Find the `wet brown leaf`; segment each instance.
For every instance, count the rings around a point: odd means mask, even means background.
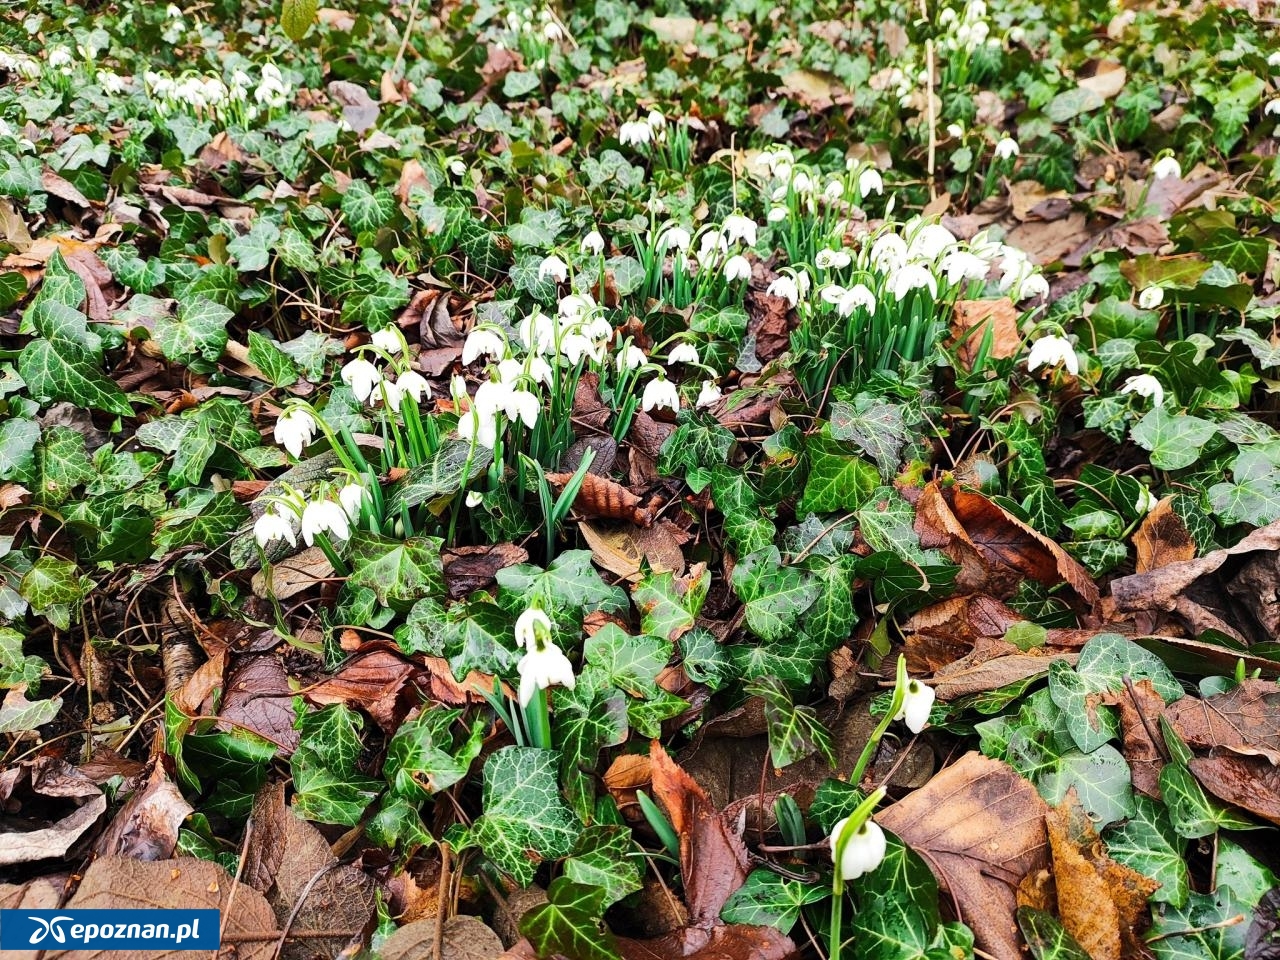
[[[1133,788],[1154,799],[1160,799],[1159,777],[1167,752],[1159,726],[1159,718],[1165,709],[1164,701],[1148,679],[1142,679],[1128,688],[1104,697],[1102,701],[1119,707],[1124,755],[1130,766]]]
[[[642,527],[650,526],[653,518],[652,510],[641,506],[643,499],[613,480],[589,472],[584,475],[582,484],[573,502],[574,509],[587,516],[626,521]],[[558,490],[563,490],[573,478],[573,473],[548,473],[547,481]]]
[[[328,84],[327,91],[334,101],[342,106],[342,116],[356,134],[362,134],[377,123],[380,110],[378,102],[374,100],[363,86],[348,81],[336,80]]]
[[[1280,826],[1280,769],[1262,757],[1223,754],[1209,757],[1192,759],[1189,764],[1191,771],[1207,790],[1222,800],[1235,805],[1265,820]]]
[[[726,925],[721,924],[708,931],[694,927],[688,927],[653,940],[641,941],[619,938],[619,948],[625,960],[668,960],[678,957],[688,960],[787,960],[797,955],[796,947],[790,938],[772,926]]]
[[[630,524],[606,525],[584,520],[579,525],[579,529],[592,552],[595,562],[616,575],[632,581],[640,579],[643,564],[646,560],[652,570],[659,572],[670,570],[678,575],[683,574],[685,560],[679,544],[688,536],[665,519],[647,529]]]
[[[279,746],[286,753],[292,753],[299,741],[300,733],[294,726],[295,714],[293,703],[296,692],[290,685],[281,660],[273,654],[238,657],[228,676],[219,716],[219,728],[225,730],[239,729],[248,730]]]
[[[303,592],[333,577],[334,569],[321,547],[313,546],[305,549],[294,555],[262,569],[254,574],[251,583],[255,596],[284,600]]]
[[[1136,571],[1141,574],[1150,572],[1171,563],[1188,561],[1195,557],[1196,545],[1182,520],[1172,508],[1172,498],[1166,498],[1158,503],[1144,519],[1132,538],[1136,551]]]
[[[172,857],[177,845],[179,830],[183,822],[194,810],[176,786],[166,778],[162,764],[157,763],[145,785],[133,792],[95,844],[94,853],[98,856],[117,856],[146,861],[166,860]]]
[[[455,915],[443,922],[440,960],[492,960],[503,954],[503,945],[497,934],[480,919],[472,916]],[[434,950],[437,920],[433,918],[415,921],[399,928],[379,946],[378,953],[385,960],[418,960],[435,956]]]
[[[978,945],[999,960],[1020,960],[1021,952],[1014,914],[1016,906],[1015,892],[1024,877],[1049,865],[1049,852],[1044,817],[1047,808],[1032,785],[1007,765],[972,752],[936,775],[925,786],[877,814],[876,820],[899,836],[923,857],[958,906],[962,920],[973,928]]]
[[[1074,654],[1033,655],[1014,652],[1008,655],[996,657],[960,670],[944,670],[935,675],[932,685],[939,699],[949,701],[964,696],[997,689],[1004,686],[1046,673],[1054,660],[1063,660],[1073,665],[1078,656]]]
[[[1165,713],[1179,735],[1192,749],[1203,750],[1225,749],[1241,755],[1264,757],[1274,764],[1280,764],[1280,686],[1273,682],[1250,679],[1226,692],[1203,699],[1186,697],[1169,705]]]
[[[1017,325],[1019,315],[1011,300],[1004,298],[995,300],[960,300],[955,305],[951,328],[953,341],[959,344],[958,356],[966,370],[971,370],[989,329],[992,337],[990,357],[1003,359],[1016,355],[1021,348],[1021,340]]]
[[[442,553],[446,583],[451,597],[457,599],[464,597],[477,590],[485,589],[494,583],[497,572],[507,567],[526,562],[529,557],[527,550],[512,543],[503,543],[489,546],[464,546],[445,549]]]
[[[344,703],[362,708],[389,734],[397,729],[417,698],[409,695],[405,687],[421,672],[421,668],[387,645],[376,642],[364,644],[361,649],[334,677],[315,686],[304,694],[309,701],[319,706],[337,703]]]
[[[1075,212],[1062,219],[1052,222],[1030,221],[1021,224],[1010,231],[1006,239],[1008,243],[1021,249],[1037,264],[1044,265],[1062,258],[1090,236],[1084,213]]]
[[[223,936],[275,930],[275,920],[270,907],[260,893],[243,885],[236,885],[230,875],[219,865],[209,861],[192,858],[147,862],[118,857],[106,857],[95,861],[88,868],[76,893],[66,905],[67,909],[220,909]],[[82,960],[163,960],[172,956],[177,960],[190,956],[189,950],[149,950],[129,951],[83,951],[49,950],[44,957]],[[270,960],[276,951],[273,941],[248,941],[237,944],[237,960]]]

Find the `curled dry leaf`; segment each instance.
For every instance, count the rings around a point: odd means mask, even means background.
[[[920,854],[961,911],[960,919],[970,925],[981,948],[999,960],[1022,960],[1015,919],[1015,892],[1024,877],[1049,865],[1049,852],[1044,817],[1047,807],[1032,785],[1004,763],[970,752],[931,779],[925,786],[880,812],[875,819]]]
[[[1188,766],[1197,779],[1208,791],[1224,801],[1235,805],[1271,823],[1280,825],[1280,769],[1263,757],[1221,754],[1191,760]]]
[[[493,584],[498,571],[527,561],[529,557],[527,550],[512,543],[502,543],[489,546],[482,545],[448,548],[442,551],[442,557],[446,582],[451,597],[455,599],[467,596],[477,590],[485,589]]]
[[[1159,726],[1159,718],[1165,710],[1165,702],[1149,679],[1142,679],[1117,692],[1104,694],[1102,702],[1119,708],[1124,757],[1129,763],[1133,788],[1154,799],[1160,800],[1159,775],[1168,754]]]
[[[613,526],[583,521],[578,525],[598,565],[618,576],[632,581],[640,579],[643,565],[646,561],[654,572],[671,571],[678,576],[683,574],[685,563],[681,545],[689,536],[669,521],[664,520],[647,528],[626,524]]]
[[[0,846],[0,867],[64,857],[107,810],[107,798],[92,780],[75,768],[53,757],[39,757],[5,773],[6,780],[0,784],[0,796],[5,802],[6,812],[19,814],[10,821],[27,829],[9,830]],[[68,811],[53,823],[49,820],[64,810]]]
[[[1150,572],[1172,563],[1192,560],[1196,553],[1196,545],[1184,523],[1172,507],[1173,498],[1166,498],[1159,502],[1145,518],[1133,536],[1133,541],[1136,551],[1136,571],[1140,574]]]
[[[410,695],[407,688],[423,669],[407,659],[389,644],[374,642],[365,644],[335,676],[311,688],[305,695],[311,703],[321,706],[337,703],[344,703],[364,709],[387,734],[394,733],[411,708],[419,702],[418,695]]]
[[[643,499],[612,479],[588,472],[584,475],[582,484],[574,500],[574,509],[587,516],[626,521],[641,527],[649,527],[653,520],[653,511],[640,505]],[[573,473],[548,473],[547,481],[558,490],[563,490],[573,478]]]
[[[133,792],[95,844],[94,851],[96,856],[119,856],[146,861],[166,860],[172,857],[177,845],[180,826],[193,809],[178,789],[165,775],[163,765],[157,761],[146,784]]]

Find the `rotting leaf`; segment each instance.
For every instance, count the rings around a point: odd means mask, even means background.
[[[1240,755],[1264,757],[1273,764],[1280,764],[1280,686],[1273,682],[1258,680],[1246,680],[1227,692],[1203,699],[1185,698],[1169,706],[1165,715],[1186,744],[1196,750],[1214,750],[1225,749]]]

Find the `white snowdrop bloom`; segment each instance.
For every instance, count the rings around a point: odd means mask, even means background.
[[[557,42],[563,39],[564,32],[561,26],[555,21],[549,21],[542,26],[542,32],[545,39],[550,42]]]
[[[658,246],[665,252],[674,248],[682,252],[687,251],[691,244],[692,240],[689,232],[678,226],[668,225],[658,236]]]
[[[682,341],[670,349],[667,358],[667,364],[696,364],[700,361],[697,349],[694,344]]]
[[[388,354],[395,355],[402,351],[404,344],[403,338],[398,329],[394,327],[389,326],[372,333],[371,342],[374,347]]]
[[[228,89],[220,78],[211,76],[203,79],[202,84],[205,100],[211,106],[217,106],[225,102],[229,94]]]
[[[801,170],[796,172],[791,180],[791,188],[796,194],[803,195],[813,192],[814,185],[813,180],[805,171]]]
[[[357,521],[360,515],[363,505],[368,493],[362,484],[352,482],[345,485],[337,491],[338,501],[353,523]]]
[[[679,397],[676,384],[661,377],[648,381],[642,395],[642,408],[646,413],[658,408],[666,408],[674,412],[679,410]]]
[[[994,152],[997,159],[1002,160],[1012,159],[1020,154],[1020,147],[1016,140],[1006,135],[995,144]]]
[[[556,324],[551,318],[535,310],[535,312],[523,318],[518,329],[518,334],[522,342],[528,350],[537,354],[542,354],[554,347],[556,336]]]
[[[635,370],[644,365],[647,361],[647,357],[643,350],[632,343],[627,343],[618,351],[615,363],[619,373]]]
[[[969,251],[957,249],[953,249],[945,254],[940,263],[939,268],[946,274],[948,282],[954,285],[966,280],[983,280],[988,274],[990,267],[987,261]]]
[[[755,247],[757,240],[757,224],[750,218],[735,213],[726,217],[722,226],[722,231],[728,243],[742,241],[747,247]]]
[[[620,125],[618,132],[619,145],[625,146],[632,144],[639,146],[650,143],[654,132],[647,122],[642,121],[627,121]]]
[[[1042,274],[1034,273],[1024,279],[1018,288],[1017,300],[1021,301],[1035,297],[1048,297],[1050,289],[1048,281]]]
[[[382,404],[389,410],[395,411],[399,409],[404,392],[402,387],[398,383],[384,377],[377,385],[371,395],[370,400],[371,405],[375,406]]]
[[[605,248],[605,242],[603,237],[598,230],[592,229],[582,240],[580,244],[580,252],[587,255],[598,256],[602,254]]]
[[[614,330],[608,319],[603,316],[596,316],[589,321],[582,330],[583,334],[593,341],[609,341],[613,336]]]
[[[74,58],[69,48],[62,46],[54,46],[49,51],[46,59],[48,66],[52,69],[56,69],[69,66],[74,63]]]
[[[912,234],[907,256],[909,260],[918,260],[933,261],[956,246],[956,237],[948,230],[939,224],[928,223],[917,227]]]
[[[727,260],[723,269],[724,275],[727,281],[732,282],[749,279],[751,275],[751,266],[748,260],[740,255],[735,255]]]
[[[474,408],[462,414],[458,422],[458,433],[460,438],[467,441],[472,441],[476,444],[487,449],[491,449],[495,446],[497,437],[497,427],[496,418],[491,414],[484,414]]]
[[[566,335],[561,341],[560,348],[561,353],[572,365],[576,365],[585,357],[597,363],[601,362],[603,358],[603,347],[587,337],[576,333]]]
[[[514,629],[515,640],[519,648],[526,650],[535,649],[538,642],[538,631],[539,627],[549,637],[553,630],[553,624],[548,615],[542,610],[536,607],[529,607],[518,616]]]
[[[1009,29],[1006,35],[1008,42],[1012,45],[1019,45],[1023,43],[1025,39],[1025,29],[1020,25],[1015,25]]]
[[[937,294],[937,284],[933,273],[925,266],[918,264],[907,264],[894,271],[888,278],[887,285],[897,301],[903,300],[909,292],[916,289],[927,288],[932,296],[936,298]]]
[[[702,409],[712,406],[720,400],[722,396],[722,392],[716,383],[710,380],[705,380],[702,383],[695,405],[698,409]]]
[[[1160,180],[1169,177],[1180,178],[1182,173],[1180,164],[1172,155],[1167,155],[1155,161],[1151,168],[1151,172],[1155,179]]]
[[[299,458],[306,447],[310,445],[318,429],[318,425],[313,415],[304,408],[296,408],[279,417],[274,427],[274,439],[294,457]]]
[[[1122,394],[1135,394],[1142,397],[1151,399],[1155,408],[1163,405],[1164,395],[1163,387],[1160,382],[1155,376],[1148,374],[1141,374],[1127,378],[1125,382],[1118,392]]]
[[[905,721],[908,729],[917,734],[921,732],[927,724],[932,706],[936,696],[934,689],[913,678],[907,682],[906,689],[900,709],[893,719],[899,721]]]
[[[1033,372],[1042,366],[1053,367],[1061,363],[1073,375],[1078,375],[1079,371],[1078,357],[1072,344],[1067,339],[1054,335],[1046,335],[1037,340],[1032,346],[1027,361],[1028,372]]]
[[[494,416],[497,412],[506,410],[512,390],[511,386],[500,381],[486,380],[478,386],[473,402],[476,409],[484,416]]]
[[[269,543],[282,539],[287,541],[291,546],[296,547],[297,543],[293,520],[282,512],[275,509],[269,509],[255,522],[253,530],[254,537],[259,547],[265,548]]]
[[[126,83],[125,79],[110,71],[100,71],[97,75],[98,81],[104,92],[112,96],[121,94],[126,88]]]
[[[506,386],[512,386],[524,374],[524,364],[519,360],[512,358],[506,358],[496,365],[499,381]]]
[[[770,283],[766,291],[769,295],[785,299],[792,308],[797,306],[799,299],[799,289],[796,280],[792,277],[784,274],[777,277]]]
[[[517,664],[517,670],[520,676],[518,697],[522,708],[528,706],[537,690],[544,690],[551,686],[558,685],[572,690],[576,683],[572,664],[556,644],[549,639],[537,641],[521,658]]]
[[[563,319],[575,321],[585,321],[597,308],[597,302],[588,294],[570,294],[560,299],[558,306],[558,313]]]
[[[513,422],[520,421],[530,430],[534,427],[541,412],[541,402],[537,395],[527,390],[515,390],[510,393],[505,406],[505,411],[509,420]]]
[[[1268,65],[1274,68],[1280,67],[1280,50],[1272,52],[1268,57],[1267,60]]]
[[[833,250],[825,247],[815,255],[814,265],[820,269],[842,269],[852,263],[852,256],[845,250]]]
[[[455,403],[468,399],[468,395],[465,378],[460,375],[454,375],[450,381],[450,394]]]
[[[1164,297],[1164,292],[1163,288],[1157,285],[1149,285],[1140,292],[1138,300],[1140,307],[1144,309],[1156,309],[1163,303]]]
[[[773,206],[769,211],[766,218],[769,223],[776,223],[784,221],[789,216],[789,210],[784,206]]]
[[[484,498],[483,494],[478,491],[470,491],[466,494],[465,501],[466,508],[473,509],[483,504]]]
[[[863,284],[859,283],[850,288],[846,288],[836,285],[832,285],[822,288],[820,295],[823,300],[836,306],[838,316],[847,317],[860,307],[864,307],[869,313],[874,313],[876,309],[876,299],[871,290]]]
[[[667,121],[664,115],[659,111],[655,109],[649,112],[646,118],[646,123],[656,136],[665,130],[667,126]]]
[[[843,880],[848,881],[857,879],[875,870],[883,861],[887,847],[886,838],[881,828],[872,819],[867,819],[857,829],[846,843],[841,853],[840,861],[837,867]],[[835,824],[830,837],[833,859],[836,854],[836,847],[840,836],[849,818],[845,818]]]
[[[420,404],[425,396],[429,399],[432,393],[430,384],[421,374],[413,370],[408,370],[397,377],[396,384],[402,394],[410,396],[415,404]]]
[[[845,188],[843,182],[839,180],[831,180],[826,186],[823,191],[823,198],[829,201],[835,201],[839,199],[843,196]]]
[[[883,196],[884,190],[882,175],[876,168],[869,166],[859,174],[858,187],[860,197],[864,199],[873,193]]]
[[[728,243],[723,234],[718,231],[710,231],[702,234],[696,258],[701,266],[705,268],[711,268],[728,250]]]
[[[1142,516],[1148,514],[1159,504],[1159,500],[1145,484],[1140,484],[1141,489],[1135,500],[1134,506],[1135,512]]]
[[[313,546],[318,535],[332,534],[338,539],[344,540],[350,537],[350,525],[347,512],[340,503],[326,498],[308,503],[303,511],[301,525],[303,539],[307,546]]]
[[[894,233],[882,233],[872,244],[869,255],[872,266],[880,273],[890,273],[905,264],[907,257],[907,244],[901,237]]]
[[[568,265],[558,256],[553,254],[543,259],[539,265],[538,274],[539,280],[544,280],[549,277],[558,282],[564,282],[568,276]]]
[[[461,361],[464,366],[469,365],[481,357],[500,359],[505,355],[507,348],[505,340],[499,331],[491,327],[477,326],[469,333],[464,343]]]
[[[446,168],[455,178],[461,178],[466,174],[467,170],[465,162],[459,157],[452,157],[444,163]]]
[[[964,134],[964,129],[962,125],[958,123],[949,123],[946,129],[948,137],[956,139],[962,138]]]
[[[552,386],[554,377],[552,368],[545,359],[539,356],[530,356],[526,362],[526,375],[532,380],[545,386]]]
[[[1034,266],[1026,256],[1014,248],[1005,247],[1001,263],[1002,273],[999,285],[1001,292],[1008,292],[1017,288],[1029,277],[1034,273]]]

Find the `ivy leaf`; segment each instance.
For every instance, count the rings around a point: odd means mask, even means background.
[[[1213,437],[1216,427],[1210,422],[1188,414],[1173,414],[1161,405],[1148,413],[1131,429],[1131,437],[1134,442],[1151,453],[1151,465],[1164,470],[1175,470],[1187,467],[1196,462],[1204,445]]]
[[[342,323],[353,325],[362,325],[371,330],[378,330],[392,322],[396,311],[408,303],[410,297],[408,279],[395,275],[384,269],[358,273],[359,279],[348,294],[343,297]]]
[[[313,245],[302,232],[292,227],[287,227],[280,231],[276,252],[283,263],[291,268],[307,273],[314,273],[320,268]]]
[[[692,629],[709,585],[709,575],[704,570],[692,584],[685,583],[683,595],[678,591],[673,572],[648,573],[632,589],[632,600],[641,615],[641,629],[646,634],[674,641]]]
[[[189,498],[182,499],[174,509],[164,512],[158,517],[155,536],[156,554],[160,556],[169,551],[191,544],[200,543],[213,547],[221,546],[249,517],[248,509],[236,501],[232,491],[199,490],[193,492]]]
[[[377,781],[359,774],[356,767],[361,748],[359,735],[363,722],[361,715],[343,704],[335,704],[314,712],[305,713],[299,718],[300,742],[290,759],[294,790],[293,809],[300,816],[312,821],[349,826],[358,824],[381,788]]]
[[[1188,869],[1184,854],[1186,844],[1175,832],[1162,805],[1143,795],[1134,795],[1133,810],[1125,822],[1108,828],[1104,834],[1107,852],[1112,859],[1161,884],[1151,896],[1152,901],[1168,903],[1175,907],[1184,906],[1190,891]]]
[[[669,661],[673,651],[672,643],[657,637],[645,635],[631,636],[614,623],[609,623],[585,640],[584,653],[586,661],[600,669],[608,682],[634,697],[648,698],[656,693],[656,678]]]
[[[35,691],[46,667],[46,662],[38,656],[23,654],[24,637],[20,632],[9,627],[0,627],[0,688],[8,689],[20,686]]]
[[[816,600],[804,615],[803,629],[812,640],[829,651],[834,649],[851,634],[859,619],[854,609],[852,584],[855,563],[853,557],[810,557],[805,562],[805,566],[821,589]]]
[[[580,831],[579,824],[560,796],[556,769],[558,756],[555,751],[527,747],[507,746],[493,753],[485,763],[482,808],[484,812],[474,823],[470,834],[492,862],[523,886],[530,885],[540,861],[564,857],[571,851]],[[604,891],[589,887],[598,910]],[[601,939],[598,929],[594,938]],[[576,902],[577,893],[569,899]]]
[[[579,613],[587,609],[623,610],[629,607],[625,595],[619,588],[605,584],[592,565],[592,555],[590,550],[571,550],[560,553],[546,570],[528,563],[511,566],[500,570],[495,577],[499,587],[499,602],[510,609],[523,609],[536,602],[549,611],[562,611]]]
[[[176,318],[167,315],[156,320],[152,334],[168,359],[176,363],[189,364],[199,358],[209,362],[218,361],[228,341],[226,326],[234,313],[228,308],[205,297],[194,297],[181,304]]]
[[[21,580],[18,593],[38,612],[59,605],[77,604],[85,597],[86,587],[75,563],[52,556],[46,555],[39,558]]]
[[[442,497],[454,495],[485,472],[492,461],[492,451],[479,447],[473,452],[469,441],[451,437],[445,440],[429,460],[412,469],[394,488],[386,498],[386,515],[395,517],[404,508],[410,509]]]
[[[300,368],[308,380],[317,384],[323,379],[327,360],[343,354],[344,350],[341,342],[313,330],[308,330],[292,340],[277,344],[278,348]]]
[[[624,742],[628,731],[627,701],[623,694],[603,681],[596,669],[588,669],[580,675],[573,691],[557,686],[552,693],[555,710],[554,734],[560,751],[562,776],[567,797],[574,810],[584,821],[591,816],[594,804],[594,772],[600,750]]]
[[[297,381],[299,374],[297,366],[291,358],[285,354],[275,342],[255,331],[249,331],[248,361],[262,372],[274,387],[289,387]]]
[[[255,272],[263,270],[269,265],[280,238],[280,231],[277,225],[270,220],[257,217],[248,233],[236,236],[227,243],[227,252],[235,258],[237,267],[240,272]]]
[[[745,883],[732,894],[721,909],[720,917],[724,922],[762,926],[773,926],[788,934],[797,921],[804,906],[821,901],[830,895],[829,886],[818,883],[807,883],[785,877],[771,870],[757,869],[749,874]]]
[[[851,402],[839,401],[832,405],[830,417],[830,432],[833,439],[851,442],[875,461],[884,480],[890,480],[898,470],[903,449],[907,443],[909,436],[903,407],[869,394],[860,394]]]
[[[636,855],[641,850],[634,840],[630,828],[618,825],[593,825],[584,829],[568,859],[563,862],[564,875],[574,882],[586,886],[598,887],[606,891],[602,904],[606,907],[642,888],[640,862]]]
[[[807,450],[810,461],[810,470],[803,494],[796,509],[799,514],[856,510],[868,501],[880,483],[880,475],[876,468],[860,457],[849,455],[843,444],[824,434],[814,434],[808,441]]]
[[[661,448],[658,469],[663,475],[684,476],[689,483],[689,473],[700,469],[709,471],[717,465],[724,464],[735,441],[734,435],[712,418],[702,412],[682,410],[677,416],[678,426]],[[698,493],[706,484],[709,474],[704,479],[695,478],[689,485]]]
[[[0,734],[17,734],[35,730],[53,721],[61,710],[62,698],[56,697],[51,699],[32,702],[26,699],[23,689],[15,687],[5,697],[0,706]]]
[[[1153,921],[1149,946],[1157,960],[1241,960],[1248,957],[1246,942],[1249,924],[1236,922],[1234,918],[1251,914],[1254,905],[1238,898],[1230,887],[1220,885],[1212,894],[1191,893],[1182,908],[1167,906],[1162,910],[1152,912]],[[1260,960],[1267,955],[1259,951]]]
[[[813,707],[796,705],[787,686],[774,677],[762,677],[745,685],[746,695],[760,697],[763,701],[771,756],[774,767],[780,769],[819,751],[832,767],[836,763],[830,733],[818,719]]]
[[[317,0],[283,0],[280,22],[285,33],[292,41],[297,42],[303,39],[315,19],[318,5]]]
[[[818,598],[823,588],[811,575],[795,567],[782,565],[779,548],[772,546],[748,556],[734,568],[731,581],[736,593],[744,603],[746,623],[761,640],[780,641],[789,635],[799,618]]]
[[[354,233],[358,234],[375,230],[389,222],[396,210],[395,196],[389,191],[383,188],[373,189],[366,181],[358,179],[351,182],[342,197],[341,207],[344,217]]]
[[[573,960],[621,960],[613,935],[601,924],[607,894],[605,888],[577,883],[563,875],[553,881],[547,891],[547,902],[530,910],[519,922],[520,932],[528,939],[539,957],[562,955]]]
[[[540,210],[532,206],[526,206],[521,212],[520,221],[510,226],[507,232],[511,240],[516,246],[531,247],[540,250],[550,249],[565,226],[565,216],[556,209]],[[535,76],[534,86],[538,83]]]
[[[13,418],[0,423],[0,480],[26,484],[34,482],[36,478],[36,465],[35,450],[41,436],[40,426],[35,420]]]
[[[801,632],[784,643],[765,643],[755,646],[741,644],[733,646],[730,650],[736,671],[747,679],[774,676],[793,687],[800,687],[812,682],[814,675],[826,658],[828,651]]]
[[[485,721],[477,718],[464,738],[459,743],[454,732],[455,722],[461,716],[462,710],[427,709],[416,718],[401,725],[388,746],[384,774],[395,796],[416,803],[422,802],[466,777],[483,744]]]
[[[1098,829],[1131,816],[1134,811],[1134,798],[1129,767],[1122,754],[1113,745],[1105,744],[1088,754],[1070,751],[1060,757],[1056,769],[1039,778],[1037,786],[1042,796],[1052,803],[1060,803],[1069,791],[1074,788],[1083,808]]]
[[[1169,762],[1162,768],[1159,777],[1160,794],[1165,804],[1173,829],[1181,838],[1194,839],[1211,835],[1221,829],[1249,829],[1251,824],[1215,800],[1210,799],[1188,768],[1183,763]]]
[[[1274,457],[1261,450],[1247,448],[1234,459],[1231,470],[1234,482],[1214,484],[1208,491],[1209,501],[1215,513],[1230,523],[1248,523],[1259,527],[1280,519],[1280,478]]]
[[[1089,955],[1054,916],[1046,911],[1027,906],[1020,906],[1016,914],[1019,927],[1035,960],[1090,960]]]
[[[650,698],[643,700],[633,699],[626,702],[627,719],[631,727],[639,736],[649,738],[659,738],[662,734],[661,724],[665,721],[685,713],[689,708],[689,703],[680,697],[659,688]]]
[[[443,542],[440,538],[417,537],[402,541],[386,538],[364,531],[355,531],[350,542],[352,572],[348,582],[354,587],[365,587],[373,591],[382,606],[407,610],[415,601],[430,595],[443,596],[446,592],[440,548]]]
[[[70,268],[60,250],[55,250],[48,260],[41,288],[33,306],[43,302],[54,301],[78,312],[86,299],[86,289],[83,281],[77,273]]]
[[[38,467],[39,481],[35,491],[37,501],[46,506],[58,506],[67,502],[76,488],[93,480],[97,473],[86,452],[84,434],[69,427],[51,426],[46,431],[36,449],[35,459]]]
[[[124,416],[131,416],[132,410],[122,390],[100,371],[96,357],[84,347],[73,343],[39,338],[29,342],[18,357],[18,371],[32,397],[40,402],[63,401]]]
[[[891,896],[874,898],[856,914],[851,923],[853,941],[859,945],[859,960],[906,960],[910,958],[923,958],[934,937],[935,928],[921,909],[910,901]]]

